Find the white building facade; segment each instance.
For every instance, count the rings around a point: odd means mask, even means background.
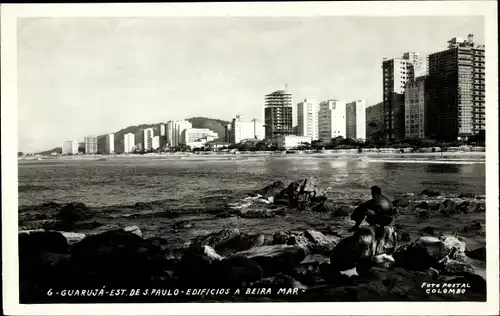
[[[312,141],[312,137],[306,136],[286,135],[282,135],[284,136],[279,136],[276,140],[276,146],[277,148],[282,150],[295,149],[300,146],[306,143],[311,144]]]
[[[346,138],[365,140],[366,138],[366,100],[358,100],[346,104]]]
[[[179,144],[184,144],[193,148],[197,148],[201,147],[208,142],[214,140],[218,138],[218,134],[210,129],[202,128],[187,128],[182,131],[180,139]]]
[[[98,141],[96,136],[86,136],[88,137],[84,137],[85,149],[85,153],[88,154],[93,154],[97,153],[98,149]]]
[[[146,151],[153,149],[153,141],[154,131],[152,128],[148,128],[143,130],[143,143],[142,141],[143,146],[142,148]]]
[[[319,129],[318,120],[319,108],[319,104],[316,100],[307,99],[297,104],[297,120],[298,136],[307,136],[312,138],[313,140],[317,140],[319,137]]]
[[[152,141],[152,149],[155,150],[159,148],[160,148],[160,136],[153,136]]]
[[[112,133],[105,135],[106,139],[105,138],[106,142],[105,151],[106,154],[110,154],[115,153],[115,149],[114,142],[115,141],[114,134]]]
[[[330,100],[321,102],[320,104],[318,118],[319,131],[318,135],[320,139],[327,140],[340,136],[346,138],[346,102],[341,100],[336,100],[332,99]]]
[[[74,155],[78,154],[78,141],[72,140],[74,141],[69,140],[71,141],[64,141],[62,145],[62,154],[69,155]]]
[[[181,135],[184,130],[189,128],[193,128],[191,122],[185,120],[181,120],[179,121],[171,121],[167,122],[167,142],[170,147],[175,147],[182,143],[181,140]]]
[[[264,122],[260,120],[255,118],[251,118],[243,117],[238,115],[232,120],[230,130],[230,142],[234,144],[238,143],[246,139],[256,139],[260,140],[264,139],[265,135],[265,131]]]
[[[134,151],[135,149],[135,134],[131,133],[126,133],[128,134],[124,134],[124,153],[129,153]]]

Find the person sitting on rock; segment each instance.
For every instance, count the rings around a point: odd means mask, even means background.
[[[380,187],[376,186],[372,186],[371,191],[372,199],[371,199],[360,205],[354,210],[350,218],[355,221],[355,225],[348,230],[349,232],[353,232],[357,230],[364,219],[366,219],[367,223],[375,227],[382,227],[390,225],[392,221],[392,217],[393,207],[391,201],[387,197],[383,195]]]

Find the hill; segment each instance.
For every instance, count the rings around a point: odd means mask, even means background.
[[[123,152],[124,146],[124,134],[131,133],[135,135],[136,143],[142,138],[141,131],[147,128],[153,128],[155,137],[160,134],[160,130],[159,125],[162,123],[158,123],[154,124],[143,124],[135,126],[129,126],[114,133],[115,143],[115,152]],[[193,117],[186,120],[192,123],[193,128],[207,128],[212,130],[217,133],[220,139],[224,140],[225,130],[225,126],[230,122],[222,120],[203,117]],[[104,148],[105,144],[105,138],[106,134],[98,135],[98,148]],[[58,147],[56,148],[38,153],[41,155],[49,155],[55,151],[60,153],[62,148]]]

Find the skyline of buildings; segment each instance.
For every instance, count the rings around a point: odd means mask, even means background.
[[[469,34],[466,38],[455,37],[449,40],[447,49],[422,57],[416,52],[405,52],[398,57],[382,60],[383,102],[367,107],[364,100],[348,102],[342,100],[334,99],[318,102],[314,99],[305,98],[296,104],[297,125],[293,126],[293,117],[292,94],[287,91],[287,87],[283,90],[277,90],[265,95],[264,110],[264,120],[237,115],[230,123],[224,126],[224,136],[214,138],[214,131],[196,134],[193,129],[186,135],[185,130],[192,129],[192,125],[188,120],[170,121],[158,124],[155,128],[147,128],[140,131],[143,135],[141,143],[134,143],[135,147],[149,151],[154,149],[179,146],[179,144],[196,143],[202,140],[210,141],[221,138],[225,141],[234,144],[246,139],[277,139],[282,136],[292,135],[309,137],[313,140],[340,137],[355,139],[370,139],[373,132],[381,130],[387,140],[400,140],[404,138],[429,138],[439,140],[462,140],[485,130],[485,66],[484,61],[485,45],[475,45],[473,35]],[[95,153],[99,150],[95,136],[87,136],[84,141],[86,153]],[[105,154],[115,152],[115,144],[114,133],[106,136]],[[72,141],[64,141],[62,148],[63,153],[75,153]],[[130,137],[125,136],[123,153],[132,151]]]

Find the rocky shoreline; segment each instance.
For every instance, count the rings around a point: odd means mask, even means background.
[[[326,223],[323,228],[293,231],[279,230],[269,234],[243,232],[236,228],[223,229],[187,240],[182,244],[172,244],[166,236],[145,236],[139,227],[131,226],[104,230],[88,234],[69,232],[85,225],[93,226],[95,212],[81,203],[71,203],[65,206],[44,204],[33,209],[46,226],[40,229],[19,231],[20,291],[20,303],[83,302],[214,302],[289,301],[484,301],[486,297],[486,281],[476,273],[470,259],[485,261],[486,252],[484,247],[469,250],[466,239],[456,235],[441,235],[431,228],[423,230],[420,237],[412,238],[401,224],[394,225],[394,236],[398,246],[388,254],[376,253],[367,272],[360,273],[353,267],[339,276],[333,273],[331,267],[339,257],[332,254],[351,236],[332,230]],[[313,177],[296,181],[288,185],[277,181],[257,192],[250,193],[244,200],[249,203],[229,204],[223,209],[203,210],[218,218],[235,217],[248,218],[276,218],[282,216],[292,216],[297,212],[329,213],[333,221],[347,216],[360,201],[348,204],[329,201]],[[466,194],[445,197],[439,192],[426,190],[420,194],[398,197],[393,203],[398,214],[410,213],[423,220],[435,215],[448,216],[459,213],[485,212],[485,197]],[[451,295],[449,290],[428,294],[425,284],[467,285],[464,293]],[[120,295],[110,295],[105,292],[120,289],[126,291]],[[474,230],[479,223],[469,223],[463,229]],[[145,292],[140,295],[129,295],[134,288]],[[172,212],[164,215],[175,219],[179,214]],[[179,230],[190,223],[178,224]],[[149,208],[147,203],[135,207]],[[283,293],[279,289],[293,289]]]

